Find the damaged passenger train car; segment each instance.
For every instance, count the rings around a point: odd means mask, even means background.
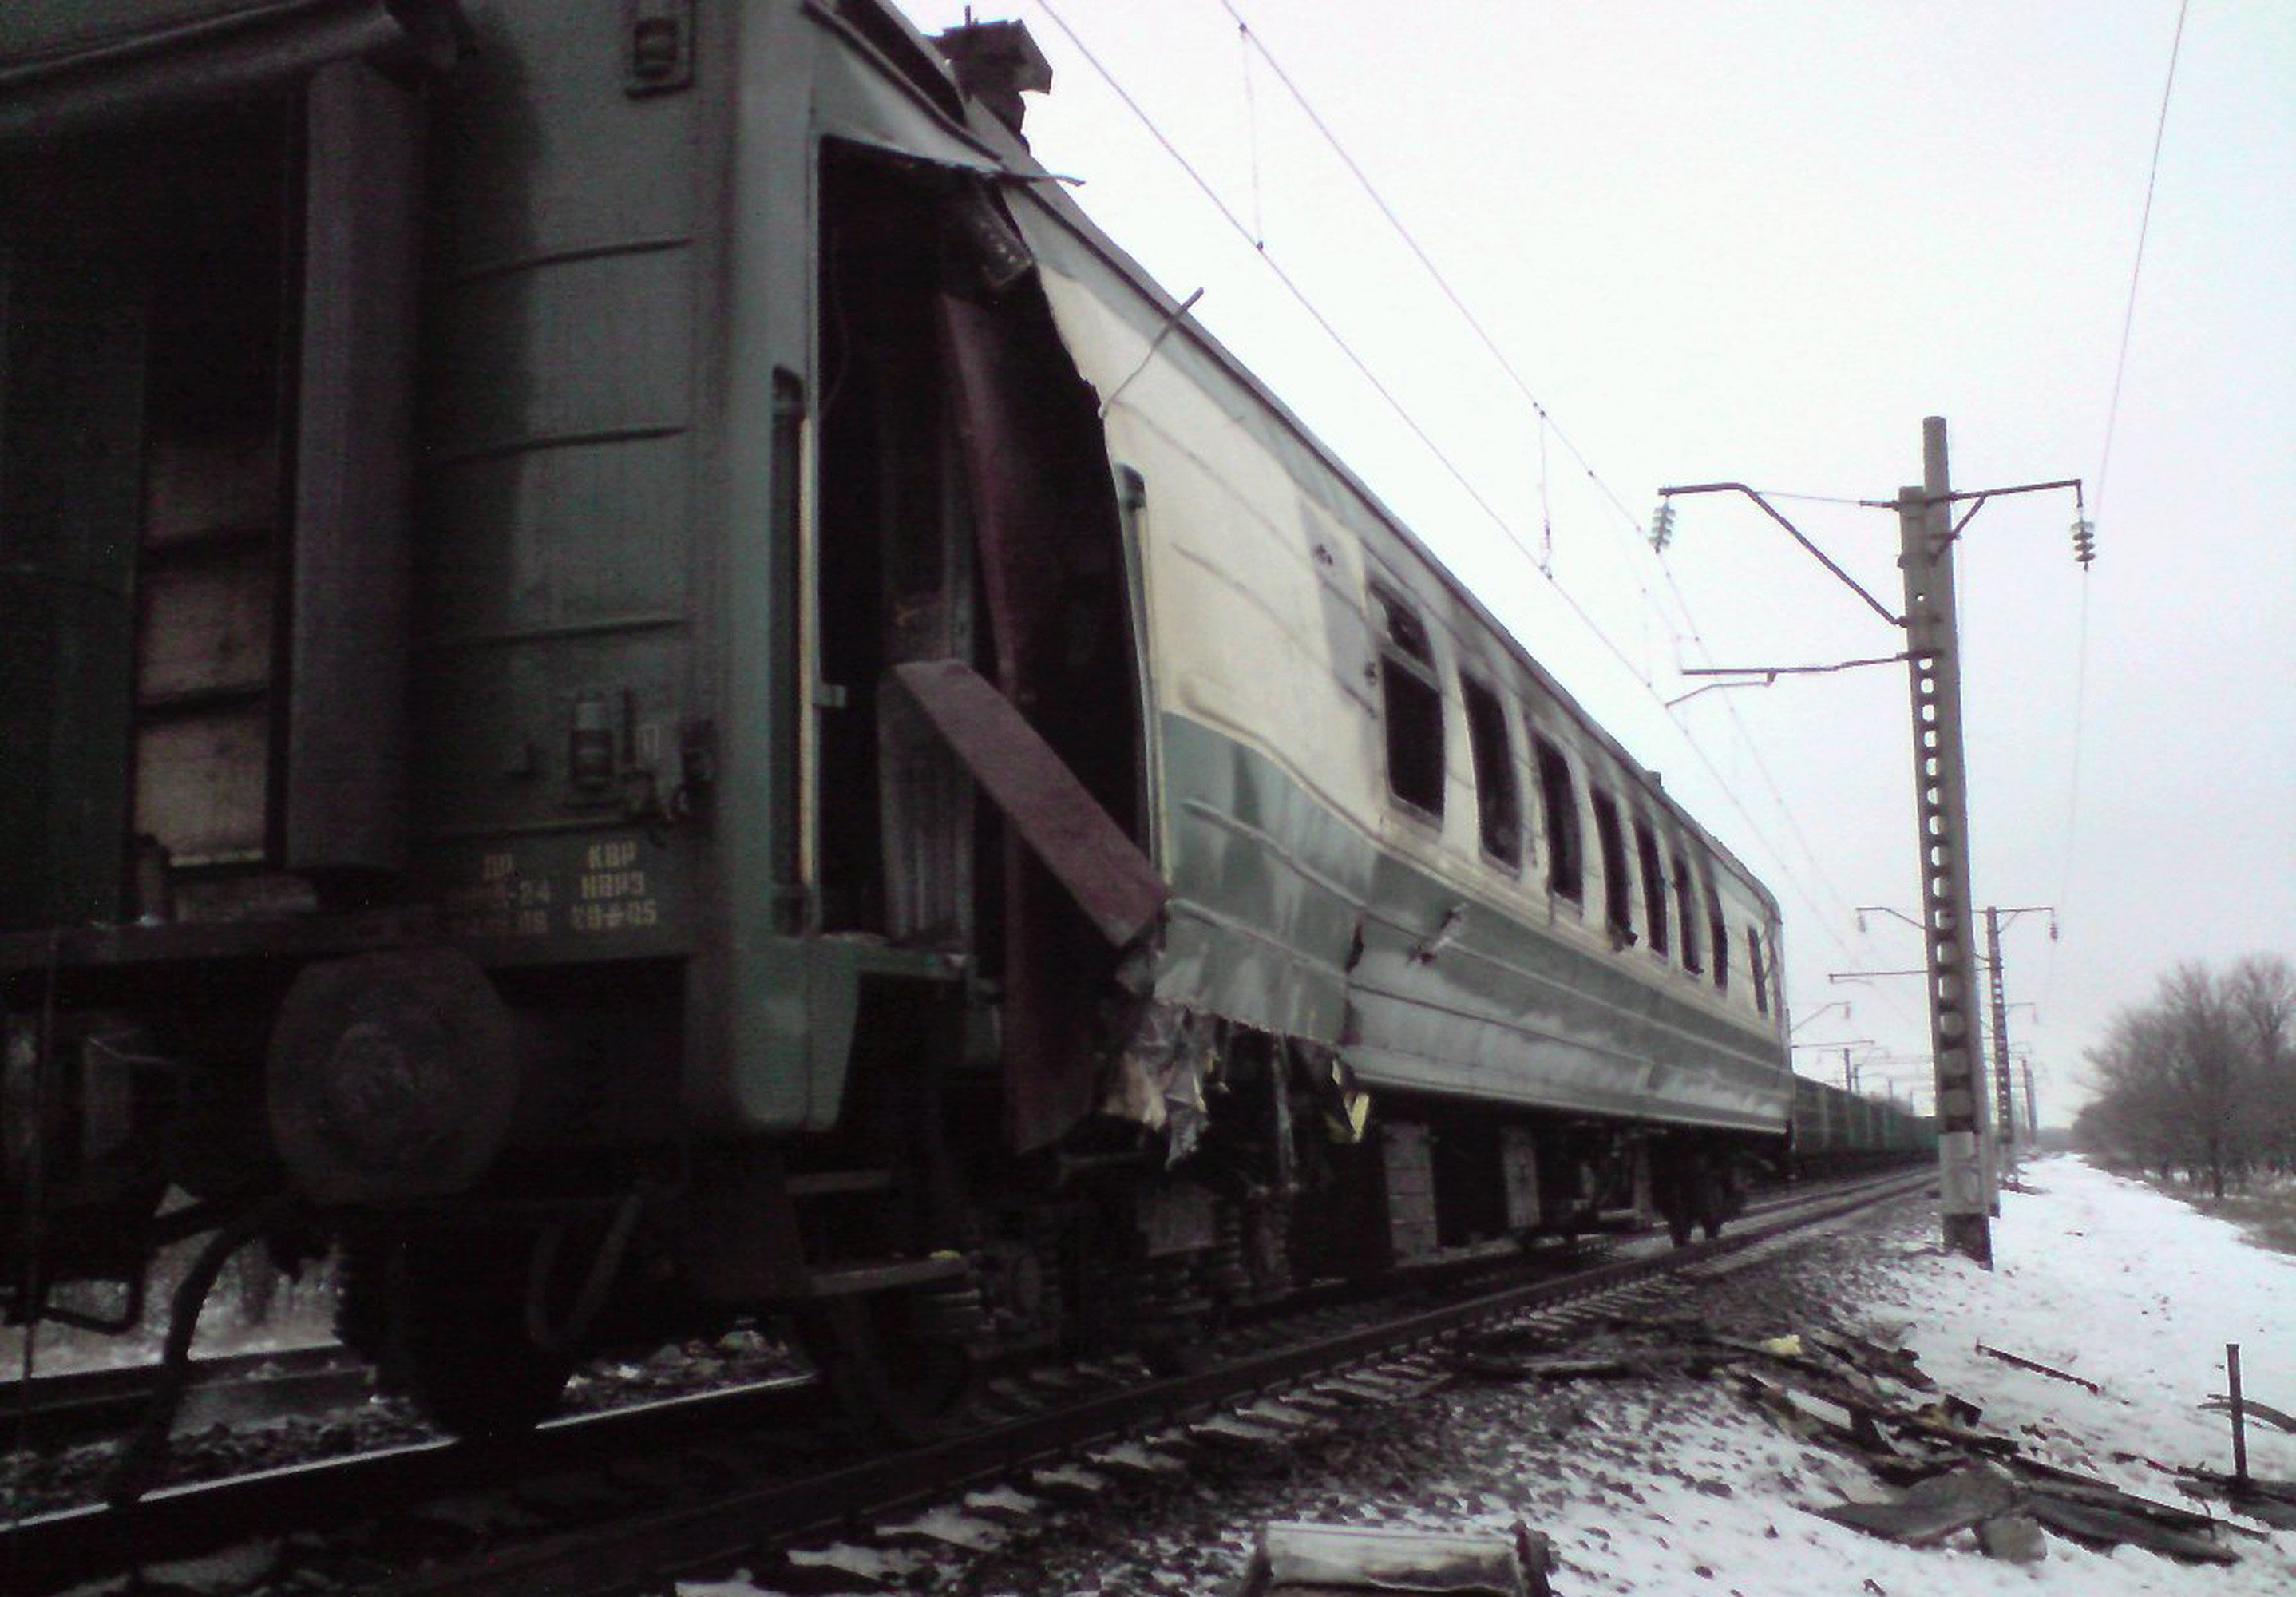
[[[1778,1156],[1791,1102],[1774,901],[1266,391],[1081,215],[1020,138],[1021,97],[1050,75],[1021,28],[988,22],[929,40],[878,0],[147,0],[0,10],[0,1017],[5,1031],[0,1290],[11,1317],[131,1321],[156,1249],[209,1238],[178,1315],[226,1252],[258,1239],[284,1261],[340,1254],[344,1334],[465,1431],[531,1422],[582,1352],[747,1313],[784,1316],[850,1398],[896,1429],[929,1428],[982,1363],[1059,1347],[1176,1346],[1208,1321],[1316,1279],[1407,1269],[1484,1245],[1663,1217],[1718,1229],[1747,1164]]]

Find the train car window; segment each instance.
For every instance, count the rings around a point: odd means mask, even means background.
[[[1474,770],[1481,844],[1488,855],[1511,870],[1519,868],[1521,857],[1521,795],[1503,704],[1495,691],[1485,684],[1462,672],[1460,681]]]
[[[1667,888],[1661,858],[1654,833],[1647,822],[1637,820],[1634,827],[1638,863],[1642,879],[1644,914],[1648,930],[1649,945],[1653,953],[1663,956],[1669,951],[1669,935]]]
[[[1695,886],[1686,858],[1678,852],[1671,860],[1680,932],[1680,954],[1683,968],[1693,974],[1702,972],[1703,966],[1700,945]]]
[[[1730,960],[1726,922],[1721,909],[1719,897],[1710,878],[1706,884],[1709,911],[1710,945],[1713,951],[1712,980],[1717,990],[1727,992]]]
[[[1617,806],[1608,795],[1598,791],[1592,795],[1604,878],[1606,924],[1621,947],[1636,941],[1633,919],[1625,840]]]
[[[1381,617],[1380,671],[1389,785],[1395,798],[1431,817],[1440,817],[1444,808],[1445,772],[1442,699],[1431,639],[1425,625],[1404,600],[1376,588],[1372,594]]]
[[[1544,737],[1534,736],[1534,749],[1545,821],[1550,891],[1577,902],[1583,899],[1583,855],[1576,801],[1568,761],[1561,750]]]
[[[1767,980],[1765,967],[1761,936],[1759,930],[1749,926],[1747,934],[1750,980],[1756,1009],[1759,1014],[1767,1015],[1770,1011]]]

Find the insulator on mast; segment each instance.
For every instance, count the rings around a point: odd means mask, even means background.
[[[1662,498],[1652,516],[1649,532],[1650,540],[1654,551],[1662,552],[1669,547],[1673,534],[1675,510],[1670,500]]]
[[[2071,530],[2074,552],[2077,562],[2085,569],[2092,564],[2095,557],[2094,522],[2086,517],[2081,517],[2073,523]]]

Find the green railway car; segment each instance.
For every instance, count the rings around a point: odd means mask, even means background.
[[[1792,1165],[1798,1173],[1820,1174],[1910,1161],[1936,1154],[1934,1118],[1918,1115],[1896,1101],[1874,1099],[1806,1077],[1796,1076],[1792,1084]]]
[[[747,1312],[785,1314],[856,1401],[889,1426],[925,1428],[981,1364],[1054,1345],[1174,1345],[1210,1316],[1320,1277],[1413,1267],[1477,1246],[1665,1215],[1679,1236],[1726,1220],[1742,1169],[1783,1147],[1790,1107],[1776,903],[1268,393],[1048,182],[1019,135],[1023,95],[1049,79],[1023,29],[987,22],[929,41],[877,1],[94,0],[0,11],[0,723],[16,756],[0,772],[0,1018],[5,1022],[5,1301],[12,1315],[132,1320],[152,1250],[187,1235],[344,1258],[346,1340],[394,1362],[448,1424],[482,1430],[541,1413],[579,1349]]]

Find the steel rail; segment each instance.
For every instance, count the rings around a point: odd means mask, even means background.
[[[0,1388],[0,1438],[8,1451],[46,1451],[125,1430],[139,1420],[159,1382],[159,1365],[140,1363],[39,1376]],[[193,1360],[184,1399],[186,1412],[196,1413],[201,1405],[248,1395],[288,1404],[353,1401],[372,1388],[373,1374],[367,1363],[335,1344],[319,1344],[264,1352],[213,1356]]]
[[[1877,1180],[1857,1194],[1816,1199],[1784,1217],[1721,1239],[1603,1265],[1556,1280],[1513,1287],[1316,1340],[1241,1357],[1215,1370],[1152,1380],[920,1447],[814,1475],[731,1491],[709,1502],[517,1548],[493,1549],[465,1564],[423,1572],[378,1588],[374,1597],[523,1597],[544,1590],[557,1597],[626,1597],[680,1576],[754,1563],[759,1549],[896,1513],[1154,1426],[1171,1423],[1450,1337],[1480,1321],[1591,1297],[1722,1257],[1927,1186],[1935,1177],[1924,1173]]]
[[[818,1385],[809,1377],[791,1377],[555,1420],[526,1436],[498,1441],[435,1441],[270,1469],[222,1480],[161,1488],[129,1505],[82,1507],[32,1516],[0,1528],[0,1591],[13,1594],[60,1590],[116,1576],[136,1565],[197,1556],[250,1538],[314,1527],[542,1473],[602,1467],[636,1455],[695,1445],[698,1436],[768,1426],[818,1398]]]
[[[381,1588],[396,1597],[443,1597],[447,1593],[622,1593],[676,1570],[742,1561],[748,1551],[920,1502],[1111,1437],[1210,1410],[1452,1334],[1480,1320],[1585,1297],[1741,1250],[1912,1190],[1934,1179],[1927,1171],[1767,1200],[1748,1213],[1784,1215],[1712,1242],[1596,1264],[1557,1278],[1485,1291],[1441,1305],[1241,1355],[1209,1371],[1123,1383],[1036,1414],[999,1421],[931,1445],[858,1460],[821,1473],[750,1482],[701,1502],[484,1553],[474,1567],[443,1566]],[[457,1493],[509,1486],[523,1478],[596,1469],[786,1424],[822,1400],[817,1381],[800,1376],[554,1420],[529,1436],[493,1443],[436,1441],[163,1489],[129,1506],[70,1509],[0,1527],[0,1590],[29,1593],[65,1589],[145,1563],[193,1557],[250,1538],[343,1524]]]

